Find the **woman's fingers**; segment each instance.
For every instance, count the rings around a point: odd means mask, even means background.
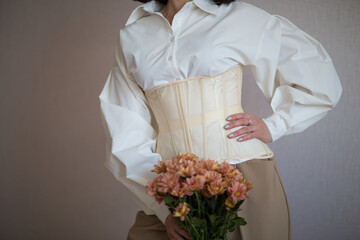
[[[184,240],[184,238],[187,239],[191,239],[190,235],[178,225],[177,226],[176,220],[170,213],[166,219],[165,224],[167,233],[170,239],[177,240]]]
[[[227,130],[233,129],[232,128],[240,126],[244,126],[236,131],[232,132],[227,136],[230,138],[235,138],[241,136],[243,137],[238,138],[238,141],[242,141],[250,139],[256,137],[255,134],[252,134],[249,139],[249,137],[245,138],[241,135],[249,134],[253,132],[255,132],[256,129],[257,117],[254,115],[246,113],[237,113],[235,114],[229,115],[227,119],[231,119],[229,123],[223,127]],[[252,115],[252,119],[250,120],[249,121],[250,115]],[[251,123],[251,125],[248,124]]]
[[[171,235],[170,239],[177,240],[184,240],[184,239],[180,234],[175,231],[171,234],[172,236]]]
[[[253,126],[247,126],[249,127],[244,127],[240,129],[229,134],[228,135],[229,138],[235,138],[245,134],[249,134],[253,132],[255,132],[256,128]]]
[[[272,137],[270,132],[267,126],[263,120],[253,114],[242,112],[244,113],[237,113],[230,115],[225,119],[230,122],[223,126],[227,131],[235,127],[244,126],[236,131],[229,133],[227,137],[232,138],[238,138],[237,141],[245,141],[253,138],[257,138],[265,142],[272,142]]]
[[[190,240],[191,238],[189,234],[184,230],[176,224],[177,225],[173,225],[173,227],[172,231],[168,234],[170,238],[170,239],[179,240],[189,239]]]
[[[250,133],[240,137],[240,138],[237,139],[237,141],[244,141],[249,140],[253,138],[256,138],[257,136],[255,132],[251,132],[253,133]]]
[[[226,118],[226,120],[231,121],[237,120],[242,118],[246,118],[247,119],[253,117],[251,116],[255,116],[253,114],[242,112],[244,113],[237,113],[230,115]]]
[[[178,234],[179,235],[185,238],[186,239],[191,239],[191,238],[188,232],[187,232],[180,227],[181,226],[176,225],[174,228],[174,229]],[[182,237],[181,239],[183,239]]]
[[[236,120],[229,123],[224,126],[224,128],[228,130],[238,126],[244,126],[248,125],[249,121],[248,119],[238,119],[240,120]]]

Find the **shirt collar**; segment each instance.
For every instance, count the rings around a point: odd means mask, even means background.
[[[161,8],[162,8],[163,4],[157,1],[153,0],[150,1],[145,3],[138,6],[133,10],[128,19],[125,25],[126,26],[127,26],[144,16],[150,13],[158,12]],[[202,10],[211,14],[217,15],[219,6],[216,4],[211,0],[192,0],[192,2]]]

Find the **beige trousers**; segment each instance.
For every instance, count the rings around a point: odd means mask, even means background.
[[[228,240],[291,240],[291,227],[289,206],[284,188],[280,177],[278,171],[276,160],[272,157],[267,159],[254,159],[235,165],[242,172],[245,179],[254,184],[254,188],[248,192],[249,196],[243,203],[239,212],[239,216],[244,217],[248,224],[239,228],[233,232],[228,234]],[[129,231],[127,240],[169,240],[164,224],[154,215],[147,215],[142,211],[137,213],[135,223]]]

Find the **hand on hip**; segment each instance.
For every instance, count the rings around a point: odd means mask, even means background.
[[[272,137],[270,132],[267,126],[264,121],[260,118],[253,114],[247,113],[238,113],[227,116],[226,120],[230,122],[223,127],[227,130],[240,126],[245,126],[240,129],[236,131],[232,132],[227,136],[230,138],[237,138],[238,142],[249,140],[253,138],[257,138],[261,140],[266,143],[272,142]]]

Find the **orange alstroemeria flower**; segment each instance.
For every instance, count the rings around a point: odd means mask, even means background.
[[[186,189],[191,190],[189,191],[194,191],[203,189],[206,179],[204,176],[200,175],[196,176],[193,176],[189,178],[186,179]]]
[[[180,217],[180,220],[183,221],[185,220],[185,216],[189,213],[190,209],[188,206],[186,202],[184,203],[180,203],[176,208],[173,214],[174,217]]]
[[[164,161],[159,161],[159,165],[155,165],[153,170],[150,171],[153,172],[154,172],[158,174],[165,173],[166,171],[166,165]]]
[[[243,199],[247,196],[247,188],[245,184],[243,183],[237,182],[233,182],[232,186],[229,188],[228,189],[228,193],[232,198],[235,201]]]
[[[223,179],[218,179],[216,180],[211,182],[208,186],[207,190],[214,196],[218,194],[221,194],[225,192],[226,191],[227,183],[223,181],[221,180]]]
[[[235,207],[236,203],[232,198],[230,195],[229,197],[227,197],[225,201],[226,209],[229,210],[234,207]]]

